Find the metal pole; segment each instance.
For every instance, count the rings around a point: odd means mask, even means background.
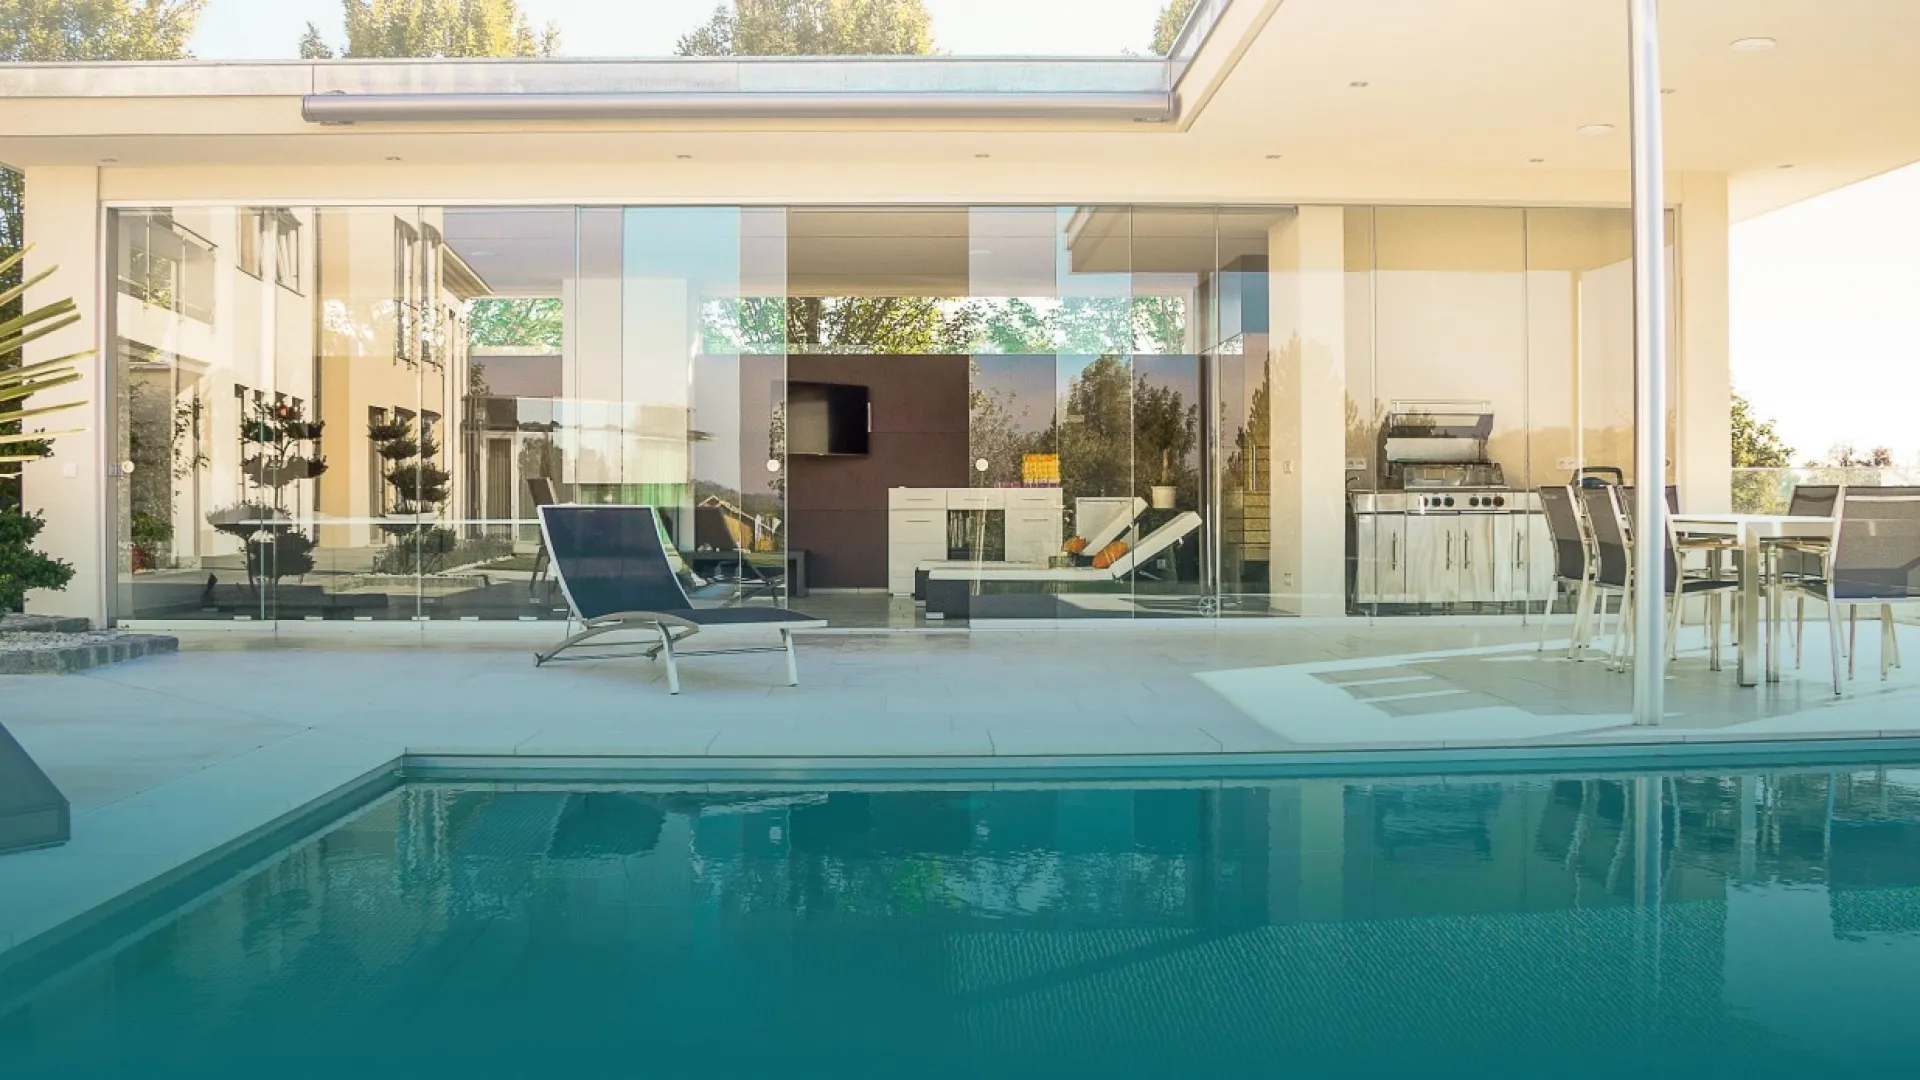
[[[1631,91],[1632,206],[1634,229],[1636,405],[1635,430],[1635,543],[1634,592],[1635,645],[1634,724],[1659,726],[1664,714],[1664,678],[1667,653],[1665,606],[1666,499],[1667,281],[1661,87],[1658,30],[1658,0],[1627,0],[1629,12]]]

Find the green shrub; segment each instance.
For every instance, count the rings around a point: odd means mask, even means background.
[[[33,549],[32,542],[44,527],[44,522],[38,514],[25,514],[9,509],[0,511],[0,613],[22,610],[26,592],[31,589],[61,589],[71,580],[75,571],[70,564],[47,556]]]

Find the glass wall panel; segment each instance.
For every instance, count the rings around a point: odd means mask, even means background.
[[[1155,558],[1152,570],[1135,575],[1135,615],[1195,615],[1213,612],[1221,542],[1213,461],[1219,412],[1208,404],[1218,392],[1208,332],[1219,328],[1215,273],[1219,258],[1215,209],[1140,207],[1133,212],[1133,470],[1136,489],[1144,489],[1150,505],[1139,526],[1149,535],[1162,528],[1181,529],[1196,514],[1200,524]]]
[[[795,419],[788,408],[784,351],[782,332],[745,321],[763,315],[761,300],[786,296],[785,212],[716,208],[628,208],[613,236],[599,235],[601,211],[582,213],[583,287],[619,304],[619,369],[588,372],[593,358],[583,356],[582,383],[593,381],[605,399],[582,403],[591,446],[582,456],[581,485],[585,500],[649,504],[659,512],[666,538],[677,553],[689,594],[699,602],[778,601],[787,585],[786,499]],[[587,251],[606,256],[619,252],[617,291],[585,267]],[[594,317],[594,306],[583,303],[583,316]],[[588,452],[600,459],[587,470]]]
[[[272,618],[285,603],[311,558],[312,536],[297,525],[314,510],[322,465],[305,430],[317,406],[314,355],[312,212],[290,208],[217,208],[122,210],[112,215],[110,267],[114,439],[124,469],[116,490],[117,616],[148,618]]]
[[[1632,479],[1632,278],[1625,210],[1400,207],[1299,210],[1273,207],[231,207],[112,213],[114,439],[131,471],[118,483],[116,615],[144,619],[528,620],[565,617],[534,522],[546,500],[655,505],[698,597],[728,603],[798,594],[801,567],[823,595],[810,606],[841,625],[918,625],[928,616],[1069,618],[1264,614],[1337,589],[1297,577],[1332,572],[1307,520],[1349,489],[1344,590],[1354,611],[1520,611],[1543,602],[1544,532],[1524,493],[1581,466],[1617,465]],[[1502,493],[1504,515],[1412,501],[1433,464],[1482,466],[1469,487]],[[965,602],[917,608],[935,566],[964,569]],[[1374,493],[1398,498],[1394,513],[1358,512]]]
[[[1207,471],[1213,563],[1217,566],[1220,614],[1268,614],[1271,588],[1272,434],[1270,275],[1272,233],[1292,211],[1270,208],[1227,208],[1218,212],[1214,272],[1209,280],[1204,308],[1212,330],[1203,336],[1203,350],[1211,365],[1211,392],[1204,422],[1210,429],[1203,466]]]

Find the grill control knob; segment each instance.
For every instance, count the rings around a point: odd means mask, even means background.
[[[1493,505],[1496,507],[1504,507],[1506,503],[1505,497],[1495,496],[1492,501]]]
[[[1479,496],[1469,497],[1468,504],[1472,508],[1477,508],[1482,505],[1482,501]]]
[[[1444,498],[1444,505],[1447,507],[1451,507],[1455,505],[1455,500],[1451,495]]]

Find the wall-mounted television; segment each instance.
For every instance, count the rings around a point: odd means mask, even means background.
[[[863,456],[869,453],[871,426],[871,405],[869,387],[857,385],[797,381],[788,383],[787,420],[787,448],[789,454],[813,456]]]

